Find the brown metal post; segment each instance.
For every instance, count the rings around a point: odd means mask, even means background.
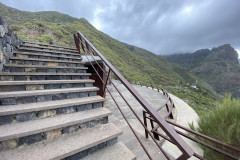
[[[173,119],[173,115],[172,113],[168,116],[172,119]],[[166,105],[166,108],[169,113],[169,108],[167,103]]]
[[[80,52],[79,39],[78,40],[77,35],[74,34],[73,37],[74,35],[74,39],[76,47],[79,53],[80,55],[81,53]]]
[[[105,83],[103,90],[103,93],[105,99],[106,93],[105,95],[106,89],[106,88],[110,74],[111,70],[109,68],[109,70]]]
[[[157,134],[153,132],[154,137],[156,140],[160,140],[158,135]],[[150,121],[152,129],[154,129],[153,119],[152,121],[150,118]]]
[[[147,112],[143,111],[143,116],[144,124],[146,127],[147,129],[147,124],[146,113]],[[146,129],[145,130],[145,137],[148,138],[148,133]]]

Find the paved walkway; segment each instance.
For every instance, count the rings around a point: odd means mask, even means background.
[[[112,111],[113,115],[109,117],[109,120],[114,123],[123,131],[123,135],[120,136],[119,139],[121,141],[135,154],[138,160],[144,160],[148,159],[148,158],[128,126],[123,117],[117,108],[114,102],[108,93],[107,93],[105,105],[108,109]],[[115,99],[116,99],[127,118],[134,129],[137,133],[141,140],[147,148],[147,149],[154,159],[165,159],[163,155],[160,150],[156,147],[155,143],[150,139],[152,138],[146,139],[145,136],[144,129],[133,114],[117,92],[112,86],[108,86]],[[184,102],[180,99],[173,95],[171,95],[175,104],[176,108],[173,113],[174,113],[174,117],[177,117],[176,121],[183,125],[187,126],[188,122],[192,123],[192,121],[196,122],[198,118],[197,114]],[[155,90],[150,89],[150,88],[133,85],[136,90],[155,108],[156,108],[164,104],[166,97],[162,95],[162,93]],[[143,108],[119,81],[114,80],[113,82],[128,101],[129,103],[134,109],[139,117],[142,119],[142,112]],[[170,144],[164,141],[163,146],[165,151],[175,158],[180,153],[177,148]],[[165,107],[160,113],[163,117],[167,112]]]
[[[199,119],[198,115],[197,114],[189,105],[179,98],[174,95],[170,94],[171,98],[172,98],[174,103],[176,107],[175,114],[176,112],[176,120],[177,124],[179,124],[187,128],[189,128],[189,125],[187,124],[191,124],[193,123],[196,128],[198,126],[197,122]],[[181,153],[177,147],[169,142],[166,141],[163,146],[163,149],[168,153],[175,158],[177,158]],[[203,155],[203,151],[197,144],[190,140],[184,137],[182,137],[189,146],[197,153],[202,156]],[[197,158],[193,157],[188,160],[200,160]],[[180,131],[186,133],[185,131],[177,128]]]

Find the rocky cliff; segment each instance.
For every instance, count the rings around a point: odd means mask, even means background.
[[[238,54],[234,48],[229,44],[225,44],[225,45],[220,46],[216,48],[214,48],[212,49],[208,58],[210,58],[214,60],[218,59],[220,60],[229,61],[229,63],[233,63],[234,64],[239,65],[238,56]]]

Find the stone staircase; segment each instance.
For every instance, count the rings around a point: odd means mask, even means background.
[[[69,160],[82,158],[90,160],[93,159],[112,159],[131,160],[136,158],[121,142],[118,142],[117,138],[122,132],[118,127],[113,124],[108,122],[108,116],[112,114],[109,110],[103,107],[104,98],[97,94],[98,88],[93,86],[94,80],[89,79],[91,74],[87,72],[87,68],[82,61],[76,49],[44,44],[27,42],[23,42],[10,59],[10,63],[4,65],[4,70],[0,74],[0,160],[30,160],[65,159]]]

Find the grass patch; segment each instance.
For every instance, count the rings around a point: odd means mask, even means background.
[[[53,38],[51,36],[47,35],[43,35],[39,37],[36,39],[40,42],[49,43],[53,41]]]
[[[15,31],[18,31],[22,29],[24,27],[20,25],[11,25],[10,28]]]

